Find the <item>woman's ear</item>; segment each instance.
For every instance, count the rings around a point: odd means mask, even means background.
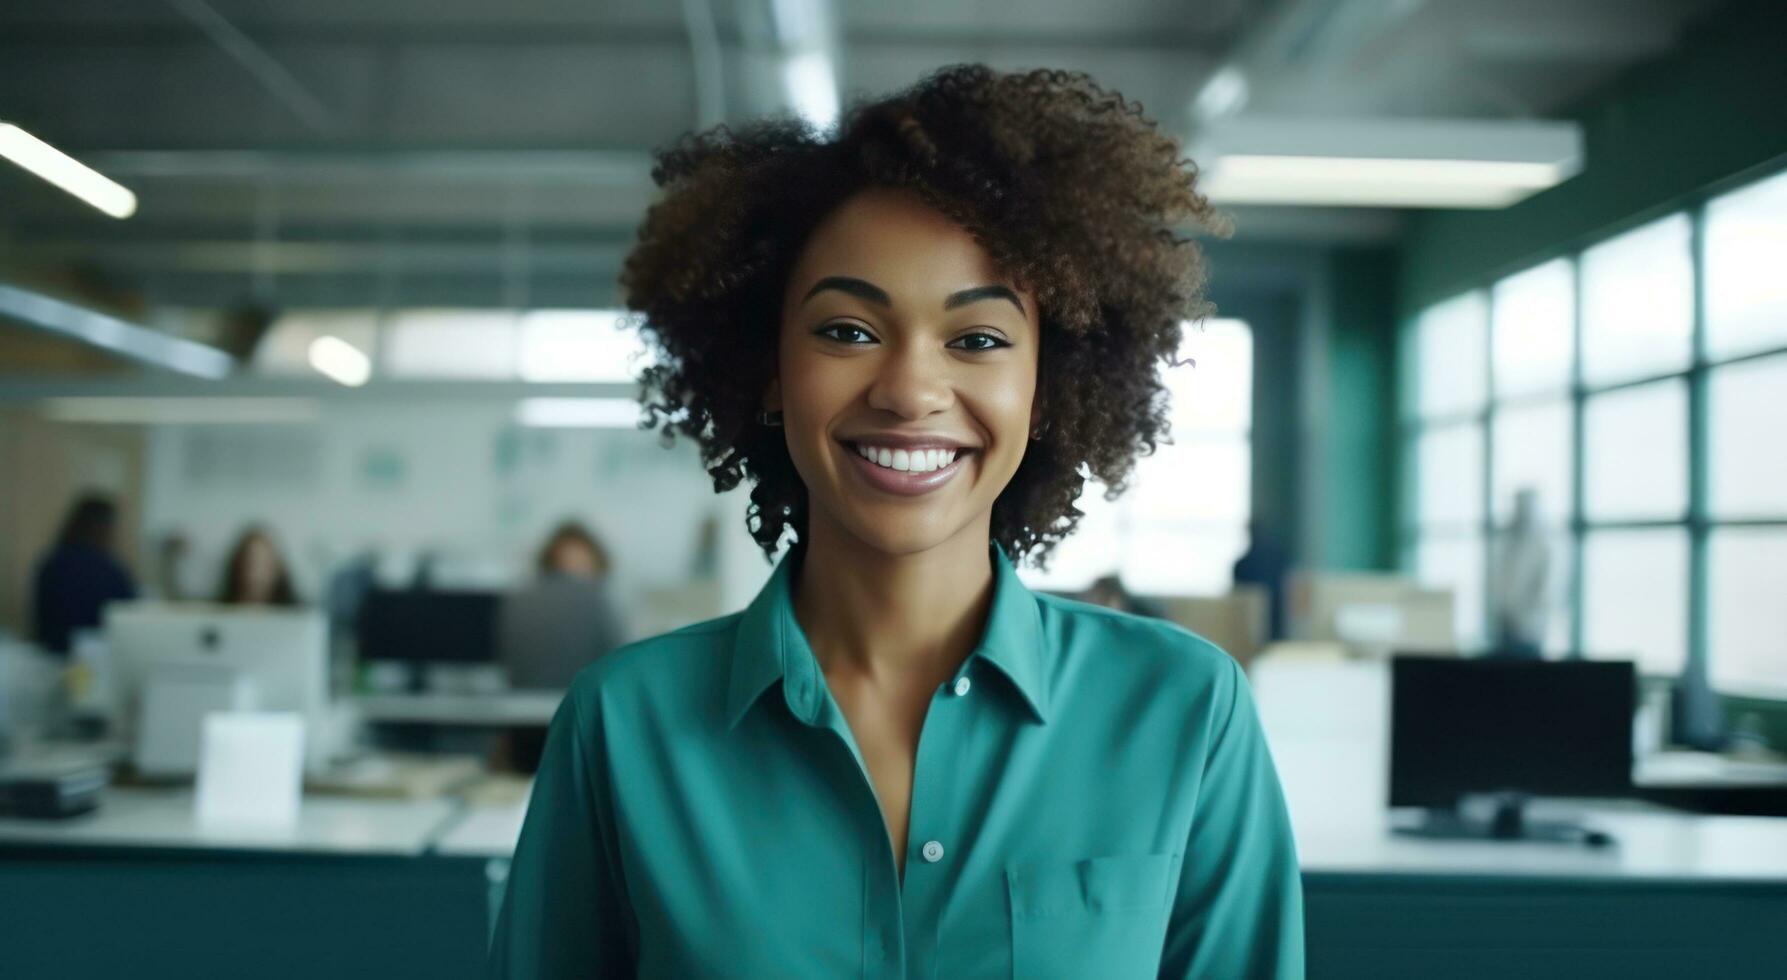
[[[766,390],[761,403],[762,410],[766,412],[773,412],[782,410],[781,393],[779,383],[779,378],[772,378]]]

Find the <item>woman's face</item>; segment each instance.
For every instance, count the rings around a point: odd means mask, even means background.
[[[574,538],[561,538],[553,547],[549,563],[553,571],[565,575],[588,578],[595,578],[599,575],[598,559],[591,549]]]
[[[764,407],[784,412],[785,435],[793,462],[809,493],[809,520],[830,522],[872,547],[893,555],[922,552],[966,530],[983,538],[989,531],[992,506],[1018,469],[1034,422],[1041,326],[1034,297],[999,275],[991,259],[968,232],[909,192],[875,188],[854,196],[824,220],[804,246],[784,295],[776,380],[766,395]]]

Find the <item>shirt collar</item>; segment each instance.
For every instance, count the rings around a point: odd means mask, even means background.
[[[805,546],[797,543],[781,558],[767,583],[741,615],[733,647],[726,708],[728,727],[733,728],[773,682],[781,678],[787,702],[797,717],[814,725],[824,699],[820,696],[823,680],[817,661],[793,613],[791,580]],[[996,541],[989,545],[994,564],[994,594],[986,629],[957,676],[964,674],[975,657],[988,661],[1010,681],[1035,723],[1047,724],[1049,680],[1041,618],[1036,597],[1020,580],[1007,554]]]

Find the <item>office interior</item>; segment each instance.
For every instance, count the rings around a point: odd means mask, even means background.
[[[641,348],[614,281],[652,192],[650,152],[688,130],[780,112],[824,126],[852,94],[889,92],[954,61],[1082,70],[1138,102],[1183,142],[1235,234],[1202,237],[1217,314],[1192,328],[1168,378],[1175,432],[1115,501],[1088,487],[1081,529],[1029,586],[1173,621],[1218,643],[1247,669],[1291,811],[1303,873],[1310,977],[1781,976],[1787,899],[1787,490],[1787,7],[1770,0],[1015,2],[992,5],[778,2],[194,0],[100,6],[14,0],[0,7],[0,907],[0,975],[478,975],[546,725],[574,671],[621,644],[742,608],[772,570],[745,530],[746,493],[716,493],[692,445],[636,429]]]

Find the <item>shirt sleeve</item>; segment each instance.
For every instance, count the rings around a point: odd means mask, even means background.
[[[622,879],[604,758],[578,706],[580,685],[575,685],[560,706],[550,726],[524,824],[512,863],[490,950],[488,975],[493,978],[630,977],[634,975],[633,917]]]
[[[1246,678],[1232,659],[1225,658],[1228,667],[1215,700],[1215,711],[1225,719],[1219,722],[1207,756],[1161,962],[1161,978],[1302,978],[1304,974],[1304,939],[1300,872],[1287,809]]]

